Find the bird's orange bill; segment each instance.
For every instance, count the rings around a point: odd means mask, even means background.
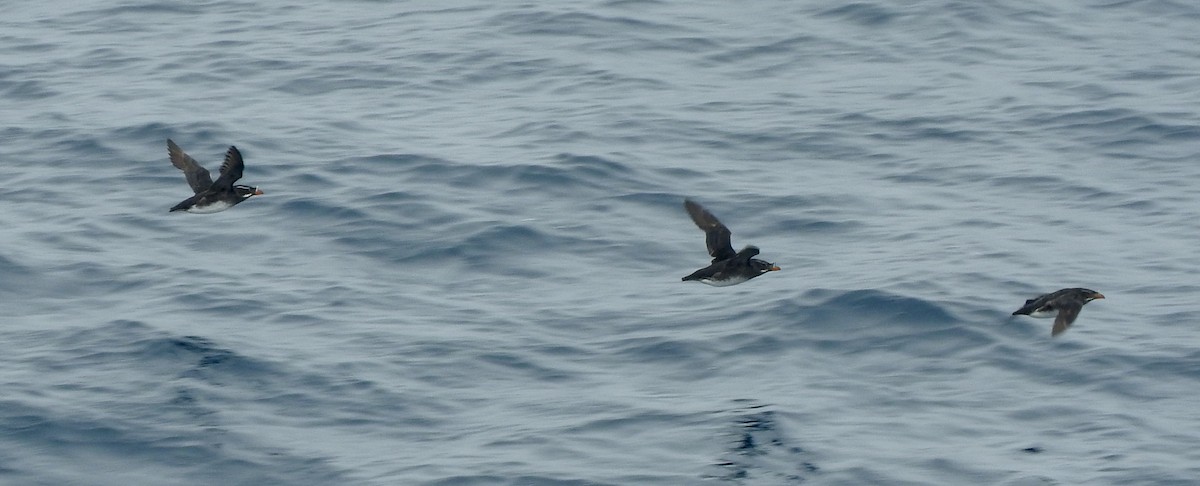
[[[767,271],[778,271],[782,269],[778,266],[774,266],[774,265]]]
[[[258,189],[256,188],[253,194],[256,195],[262,195],[265,193],[260,189]]]

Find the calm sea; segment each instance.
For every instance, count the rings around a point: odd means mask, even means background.
[[[1182,485],[1200,483],[1200,190],[1200,3],[1178,1],[844,2],[800,1],[324,2],[0,1],[0,462],[0,485],[740,485],[825,484]],[[735,247],[753,244],[784,270],[726,289],[679,281],[708,262],[703,236],[681,208],[684,197],[697,199],[732,228]],[[245,182],[267,193],[217,215],[167,213],[191,192],[165,153],[168,137],[215,173],[229,144],[246,156]],[[1087,306],[1071,331],[1051,340],[1050,321],[1010,316],[1027,298],[1065,287],[1089,287],[1108,296]]]

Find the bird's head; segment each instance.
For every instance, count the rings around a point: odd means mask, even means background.
[[[234,188],[235,193],[243,200],[256,195],[264,195],[263,191],[256,187],[247,186],[243,185],[235,185]]]
[[[745,259],[753,269],[757,271],[759,275],[772,271],[777,271],[781,268],[774,264],[763,260],[757,259],[752,257],[759,254],[760,252],[759,248],[751,245],[745,247],[737,253],[737,258]]]
[[[1082,293],[1086,301],[1084,302],[1089,302],[1093,300],[1101,299],[1105,299],[1105,296],[1098,292],[1088,289],[1082,289]]]
[[[781,268],[774,264],[763,260],[757,259],[751,259],[750,262],[753,268],[759,272],[759,274],[763,274],[768,272],[781,270]]]

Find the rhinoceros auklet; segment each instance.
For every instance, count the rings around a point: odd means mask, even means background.
[[[1023,307],[1012,313],[1012,315],[1028,315],[1032,317],[1047,318],[1054,315],[1055,319],[1052,331],[1052,337],[1065,332],[1077,318],[1083,306],[1092,300],[1105,299],[1104,295],[1092,290],[1083,288],[1069,288],[1042,295],[1026,301]]]
[[[170,159],[173,165],[184,172],[187,181],[195,194],[171,208],[170,212],[182,210],[191,213],[214,213],[228,209],[254,195],[263,195],[262,191],[255,187],[233,184],[243,176],[244,163],[241,154],[235,146],[230,146],[220,169],[220,174],[216,181],[212,181],[209,171],[180,149],[172,140],[168,139],[167,142]]]
[[[729,286],[741,283],[768,272],[781,270],[772,263],[753,258],[760,253],[758,247],[748,246],[736,253],[732,248],[730,230],[711,213],[690,199],[685,199],[684,206],[696,225],[706,233],[706,244],[709,254],[713,257],[712,264],[682,278],[682,281],[697,281],[714,286]]]

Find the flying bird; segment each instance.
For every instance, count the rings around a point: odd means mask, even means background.
[[[1054,315],[1055,319],[1052,331],[1052,336],[1057,336],[1067,330],[1075,321],[1084,305],[1096,299],[1105,299],[1104,295],[1092,290],[1083,288],[1069,288],[1042,295],[1026,301],[1023,306],[1011,315],[1028,315],[1032,317],[1047,318]]]
[[[195,194],[171,208],[170,212],[182,210],[191,213],[203,214],[219,212],[228,209],[252,196],[264,194],[259,188],[233,184],[243,176],[244,163],[241,154],[235,146],[230,146],[220,169],[220,174],[215,183],[211,178],[209,171],[184,152],[172,140],[167,139],[168,151],[172,164],[184,172],[187,181]]]
[[[682,281],[697,281],[714,286],[729,286],[739,284],[768,272],[781,270],[776,264],[753,258],[761,252],[756,246],[748,246],[735,253],[731,244],[731,231],[711,213],[690,199],[685,199],[684,206],[690,216],[697,226],[706,233],[706,244],[709,254],[713,259],[710,265],[682,278]]]

